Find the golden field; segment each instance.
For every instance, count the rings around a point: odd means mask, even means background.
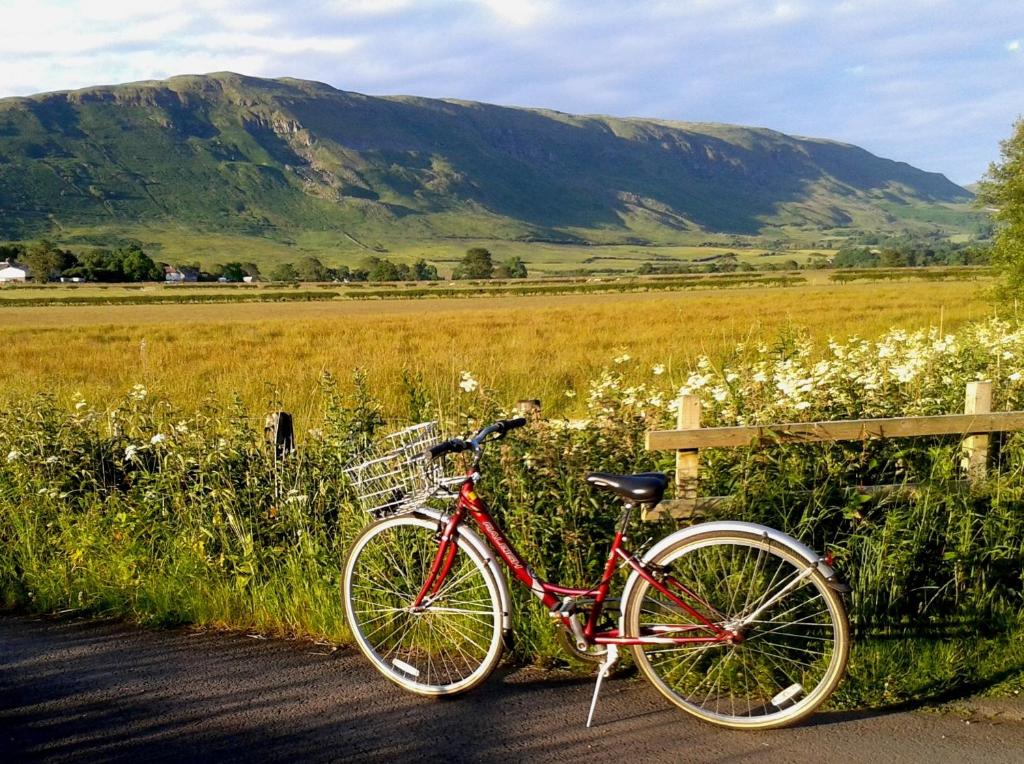
[[[236,392],[252,412],[280,405],[299,414],[316,406],[317,379],[327,370],[345,382],[354,368],[365,369],[372,387],[394,413],[403,411],[402,374],[405,369],[417,373],[434,401],[451,400],[463,370],[469,371],[502,402],[525,397],[542,398],[549,413],[571,413],[580,403],[564,394],[567,389],[580,388],[617,355],[628,353],[630,374],[646,377],[654,363],[665,364],[670,375],[680,376],[699,354],[722,358],[742,340],[774,340],[786,332],[807,332],[814,340],[876,335],[893,326],[909,328],[940,324],[949,328],[992,314],[987,281],[965,281],[831,284],[814,279],[806,285],[777,288],[758,287],[708,291],[416,300],[342,301],[314,303],[171,304],[102,306],[6,307],[0,313],[0,386],[8,402],[27,394],[50,392],[65,401],[78,392],[98,404],[121,395],[138,382],[169,397],[186,410],[210,395],[223,401]]]

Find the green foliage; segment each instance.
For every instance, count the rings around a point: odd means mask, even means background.
[[[27,247],[21,257],[21,262],[28,269],[31,280],[43,283],[54,279],[59,275],[66,260],[65,254],[55,246],[53,242],[47,239],[43,239],[34,243]]]
[[[281,263],[273,268],[269,275],[272,281],[290,282],[299,281],[299,276],[298,271],[292,263]]]
[[[124,277],[124,281],[132,282],[151,281],[158,281],[163,279],[163,272],[145,252],[138,245],[134,245],[115,253],[120,270]]]
[[[827,229],[896,230],[972,230],[985,215],[958,209],[971,195],[948,180],[846,145],[742,127],[556,114],[551,112],[426,99],[356,97],[313,82],[259,79],[225,73],[4,100],[0,107],[0,236],[22,240],[56,233],[48,212],[59,218],[62,230],[103,227],[118,234],[164,229],[237,235],[281,243],[324,234],[360,249],[373,248],[386,237],[437,241],[462,238],[579,243],[679,242],[694,230],[755,234]]]
[[[417,281],[435,281],[440,279],[436,266],[426,262],[422,257],[416,261],[412,267],[412,278]]]
[[[522,258],[517,256],[510,259],[496,266],[493,272],[493,278],[527,278],[528,274],[526,265]]]
[[[476,247],[467,250],[463,258],[453,273],[453,279],[490,279],[494,274],[494,267],[489,249]]]
[[[255,290],[243,293],[219,291],[179,293],[171,291],[150,295],[69,296],[60,295],[10,298],[0,296],[0,307],[96,305],[194,304],[207,303],[275,302],[303,302],[332,300],[340,296],[338,292],[283,291]]]
[[[312,282],[326,281],[330,279],[330,274],[328,270],[319,259],[310,256],[302,259],[296,264],[295,269],[299,280],[303,281]]]
[[[309,406],[297,454],[277,461],[262,444],[259,421],[236,404],[226,409],[206,404],[190,415],[139,386],[104,408],[80,400],[65,409],[46,396],[12,402],[0,414],[0,603],[47,611],[70,609],[123,615],[154,623],[200,622],[346,640],[337,585],[346,548],[368,519],[354,506],[343,470],[366,445],[405,422],[386,421],[364,375],[358,373],[345,393],[330,374],[322,379],[318,406]],[[1019,688],[1024,676],[1022,605],[1024,601],[1024,437],[1017,432],[998,444],[991,476],[967,489],[959,483],[957,439],[874,440],[856,444],[767,444],[760,448],[702,451],[702,493],[735,495],[737,499],[715,514],[776,526],[835,558],[835,567],[854,589],[848,600],[856,638],[849,674],[835,701],[849,707],[939,697],[989,686]],[[964,380],[985,376],[995,380],[997,408],[1024,406],[1024,327],[989,322],[953,335],[895,332],[876,343],[835,344],[825,358],[812,358],[798,335],[718,369],[702,359],[683,381],[688,391],[701,396],[708,425],[805,417],[876,416],[945,412],[962,402]],[[588,470],[635,471],[669,467],[674,455],[644,450],[644,433],[674,421],[669,402],[680,386],[659,367],[645,384],[625,383],[622,354],[607,371],[578,393],[589,402],[586,421],[539,420],[489,449],[481,489],[516,548],[543,577],[581,586],[598,580],[617,514],[614,499],[585,485]],[[448,433],[463,433],[501,414],[501,406],[465,371],[462,388],[431,401],[421,376],[407,371],[402,380],[410,420],[439,417]],[[549,618],[522,589],[516,589],[516,654],[522,660],[558,661]],[[903,484],[905,489],[873,496],[848,489],[861,483]],[[635,527],[630,535],[639,547],[670,529],[666,526]]]
[[[1024,292],[1024,119],[1015,123],[1013,135],[1001,144],[1001,162],[991,164],[986,177],[980,184],[978,196],[980,202],[995,209],[993,216],[999,226],[993,250],[993,260],[1001,269],[1004,276],[1003,295],[1005,299],[1018,302]]]

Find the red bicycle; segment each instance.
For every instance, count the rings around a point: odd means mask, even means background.
[[[585,478],[593,486],[623,498],[623,508],[600,581],[586,588],[565,586],[540,579],[507,540],[476,491],[484,445],[525,424],[522,418],[488,424],[471,438],[437,442],[431,422],[391,435],[374,456],[351,468],[350,476],[363,505],[379,518],[356,538],[343,568],[343,593],[347,622],[361,651],[385,677],[412,692],[433,697],[465,692],[483,682],[498,663],[512,624],[511,597],[499,562],[546,607],[572,655],[601,664],[587,723],[590,727],[602,681],[619,658],[619,648],[630,647],[637,667],[667,699],[690,714],[712,723],[733,728],[771,728],[791,724],[809,715],[825,701],[844,674],[849,648],[849,628],[841,595],[847,588],[824,559],[800,542],[774,529],[747,522],[724,521],[704,523],[670,533],[638,557],[626,547],[628,524],[636,507],[653,507],[662,499],[668,480],[661,472],[624,475],[593,473]],[[471,466],[464,476],[444,477],[439,468],[444,455],[472,451]],[[628,568],[629,574],[619,599],[608,597],[618,568]],[[429,507],[426,500],[442,495],[452,500],[447,512]],[[605,618],[612,606],[618,610],[614,619]]]

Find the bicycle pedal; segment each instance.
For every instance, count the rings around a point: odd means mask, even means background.
[[[595,688],[587,720],[586,727],[591,728],[598,698],[604,678],[610,674],[612,668],[618,659],[618,652],[617,645],[613,644],[609,644],[607,648],[607,653],[605,661],[599,667]]]

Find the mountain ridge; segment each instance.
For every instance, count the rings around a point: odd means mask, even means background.
[[[220,232],[293,241],[312,234],[363,241],[494,238],[592,244],[676,244],[711,234],[748,236],[813,234],[828,231],[952,228],[972,194],[945,178],[832,139],[792,136],[769,128],[566,112],[416,96],[374,96],[338,89],[326,83],[292,78],[265,79],[225,72],[2,98],[0,106],[0,237],[21,238],[58,231],[173,226],[192,232]]]

